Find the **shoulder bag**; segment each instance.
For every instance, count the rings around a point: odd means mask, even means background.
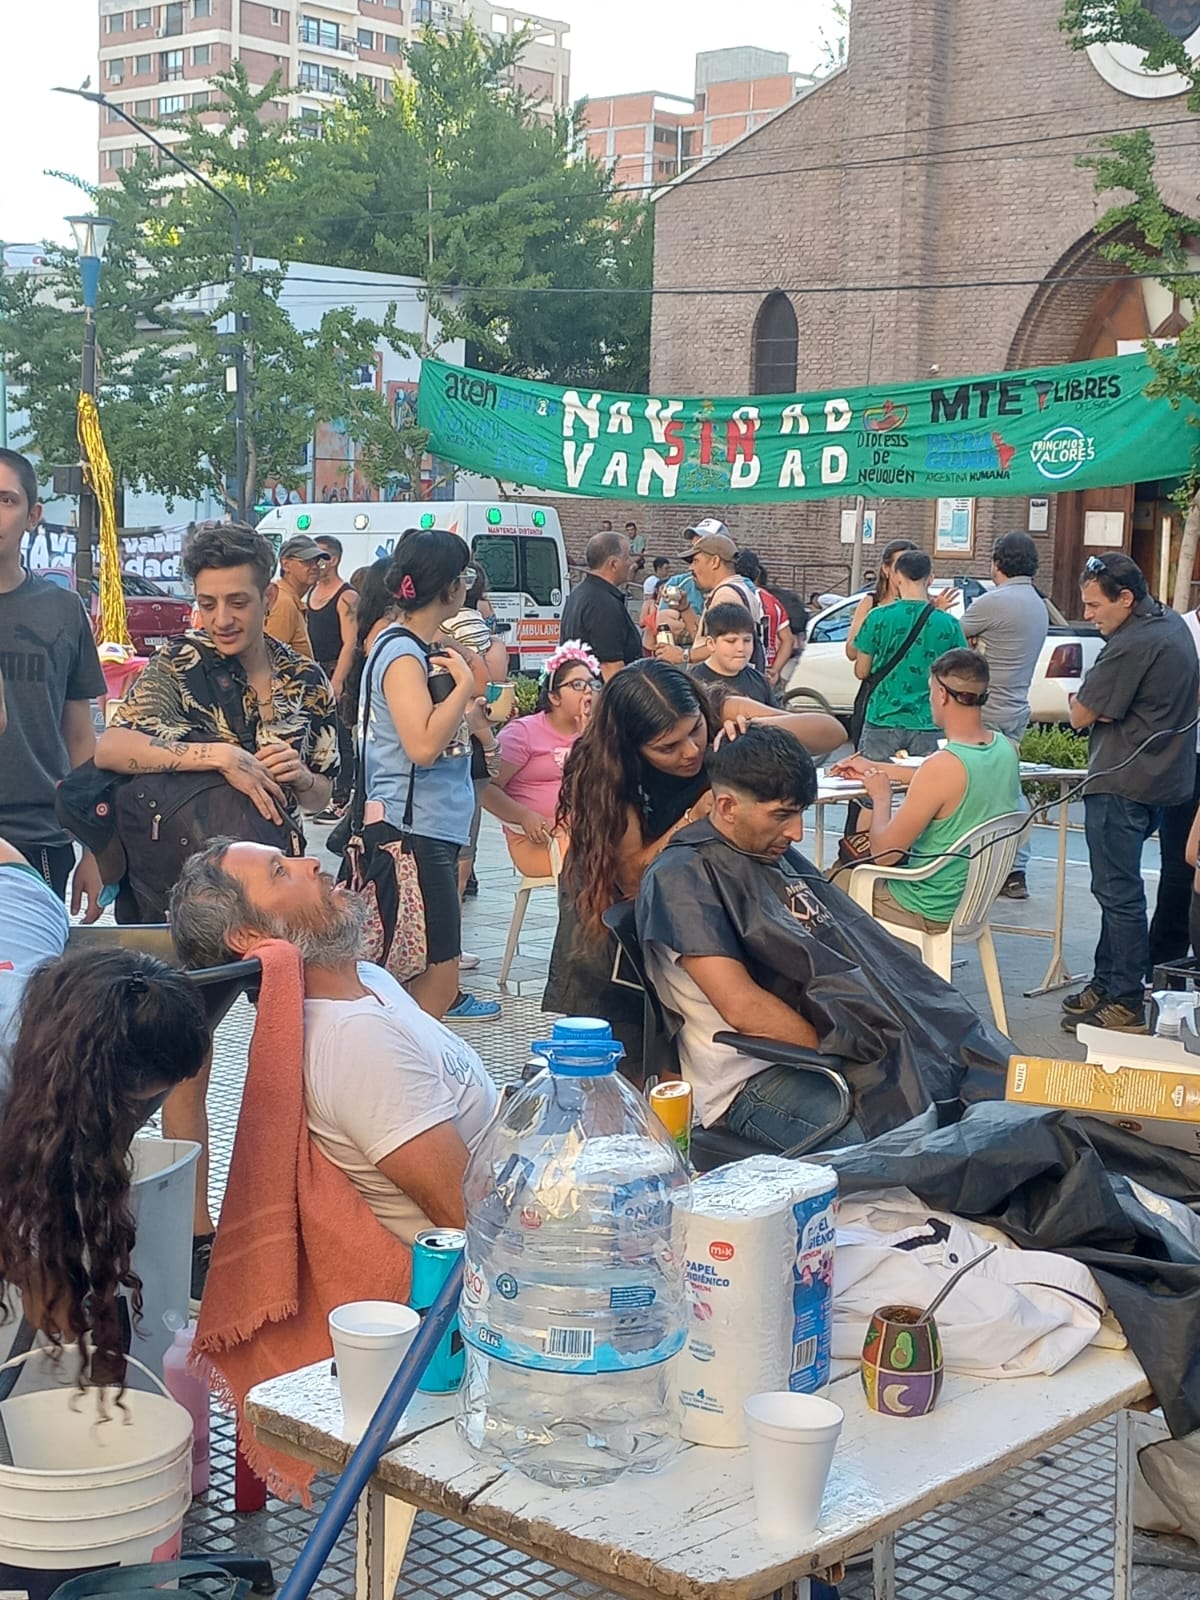
[[[281,824],[263,817],[251,800],[216,771],[146,773],[129,777],[102,771],[90,760],[68,774],[58,786],[55,805],[59,822],[97,856],[105,885],[119,885],[117,921],[160,924],[166,921],[168,899],[185,861],[214,838],[223,836],[276,846],[292,857],[304,854],[305,837],[285,813]],[[201,672],[193,689],[222,711],[240,746],[253,754],[257,747],[256,730],[247,722],[241,687],[227,666],[199,648]],[[205,734],[184,742],[213,742]]]
[[[398,982],[406,982],[426,969],[427,959],[424,907],[416,860],[406,839],[412,828],[416,764],[411,762],[405,808],[400,830],[385,821],[366,824],[365,735],[369,727],[373,672],[368,659],[362,686],[363,704],[355,779],[346,821],[331,832],[328,847],[344,853],[337,880],[362,898],[368,907],[364,958],[384,967]],[[398,627],[386,629],[376,642],[376,650],[385,638],[408,635],[407,629]]]
[[[868,706],[872,694],[899,665],[913,647],[929,616],[935,608],[935,602],[929,601],[921,612],[897,653],[883,666],[873,671],[861,682],[856,695],[850,721],[849,735],[856,750],[860,743]]]

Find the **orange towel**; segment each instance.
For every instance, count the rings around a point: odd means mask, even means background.
[[[244,1421],[246,1396],[254,1385],[332,1356],[327,1316],[336,1306],[362,1299],[407,1301],[411,1280],[411,1251],[376,1219],[348,1177],[319,1152],[308,1133],[303,1086],[303,974],[300,954],[290,943],[269,939],[253,949],[262,962],[262,982],[243,1097],[223,1204],[194,1345],[194,1359],[220,1402],[236,1412],[239,1441],[247,1462],[279,1497],[309,1499],[314,1468],[259,1444]]]

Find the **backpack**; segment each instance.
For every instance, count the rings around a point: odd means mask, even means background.
[[[119,923],[166,923],[169,895],[187,858],[213,839],[222,836],[275,846],[292,856],[304,854],[304,836],[287,816],[279,825],[262,816],[249,797],[234,789],[219,772],[162,772],[126,777],[99,769],[89,760],[68,774],[57,787],[55,809],[60,824],[96,856],[106,888],[116,888],[116,918]],[[240,684],[210,646],[193,640],[200,658],[200,670],[189,674],[189,690],[194,698],[222,710],[241,747],[252,752],[257,748],[256,729],[247,722]],[[209,735],[197,735],[196,742],[213,742]]]

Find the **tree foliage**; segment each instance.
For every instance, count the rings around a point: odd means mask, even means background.
[[[239,61],[217,78],[210,107],[164,124],[182,158],[205,174],[219,195],[180,177],[177,167],[143,147],[113,187],[88,190],[95,207],[117,221],[105,257],[97,316],[100,350],[99,396],[108,449],[120,481],[188,499],[212,488],[229,495],[234,456],[233,401],[226,387],[235,315],[248,327],[250,502],[270,477],[292,487],[305,477],[304,452],[318,422],[341,422],[356,442],[358,468],[377,485],[398,473],[417,483],[425,437],[418,428],[394,429],[384,398],[356,380],[381,340],[417,352],[462,337],[480,364],[510,374],[637,390],[647,383],[652,238],[648,207],[616,196],[608,172],[583,155],[582,110],[545,116],[512,87],[525,41],[520,35],[493,41],[468,26],[459,33],[427,33],[406,51],[405,70],[382,100],[369,84],[347,81],[318,127],[280,115],[289,92],[277,77],[255,91]],[[83,320],[74,253],[47,248],[48,271],[0,277],[0,332],[11,380],[30,419],[30,443],[46,461],[75,460],[73,421]],[[285,264],[298,262],[408,275],[425,283],[428,312],[420,329],[399,328],[394,304],[327,311],[316,328],[300,328],[281,303]],[[246,268],[235,274],[231,212],[221,195],[237,208]]]
[[[430,284],[429,308],[447,338],[465,338],[480,365],[514,376],[637,390],[648,382],[652,233],[648,204],[617,196],[608,170],[584,154],[583,107],[546,114],[509,86],[524,48],[524,35],[486,38],[468,24],[459,33],[427,33],[406,51],[409,78],[396,80],[391,100],[380,101],[367,85],[356,84],[322,123],[322,139],[313,142],[296,198],[305,220],[301,247],[306,259],[415,276]]]
[[[1156,276],[1184,305],[1193,303],[1200,291],[1196,275],[1200,218],[1182,213],[1163,201],[1156,178],[1156,148],[1148,128],[1103,137],[1081,163],[1092,170],[1098,196],[1119,196],[1095,225],[1104,257],[1135,274]],[[1144,51],[1149,70],[1172,67],[1189,83],[1187,109],[1200,113],[1200,72],[1181,41],[1139,0],[1068,0],[1060,23],[1076,50],[1100,43],[1125,43]],[[1155,373],[1146,394],[1167,399],[1175,406],[1188,405],[1194,426],[1200,413],[1200,323],[1193,318],[1181,330],[1175,344],[1164,347],[1151,343],[1147,352]],[[1176,609],[1190,609],[1190,589],[1200,533],[1200,439],[1176,498],[1186,516],[1174,595]]]

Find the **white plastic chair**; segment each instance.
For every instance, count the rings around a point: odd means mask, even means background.
[[[967,832],[943,855],[918,867],[864,865],[852,869],[848,890],[855,902],[874,915],[874,888],[877,883],[926,881],[960,853],[970,856],[964,889],[955,915],[944,932],[930,932],[877,918],[895,937],[920,949],[924,964],[950,982],[953,945],[955,938],[976,944],[995,1022],[1002,1033],[1009,1033],[1002,986],[989,919],[994,901],[1013,868],[1018,848],[1033,819],[1030,813],[1013,811],[990,820]]]
[[[498,981],[502,987],[506,984],[512,962],[517,952],[519,937],[530,895],[535,889],[550,888],[556,889],[562,868],[561,848],[557,838],[551,837],[549,851],[552,872],[550,876],[536,877],[522,876],[516,892],[514,907]]]

